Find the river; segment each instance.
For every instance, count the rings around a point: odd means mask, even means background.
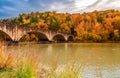
[[[78,65],[81,65],[82,69],[82,74],[84,78],[94,78],[98,76],[100,77],[98,78],[120,78],[120,43],[62,43],[44,44],[40,44],[29,43],[25,44],[20,44],[13,46],[12,45],[7,47],[7,51],[16,52],[37,52],[41,55],[42,54],[43,56],[42,63],[47,66],[51,65],[53,63],[51,62],[53,59],[57,59],[58,67],[63,68],[65,64],[70,64],[72,65],[74,63]]]

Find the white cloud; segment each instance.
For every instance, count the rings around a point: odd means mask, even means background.
[[[55,10],[59,12],[68,12],[73,13],[78,12],[76,13],[80,12],[78,13],[86,12],[90,12],[95,10],[99,10],[112,9],[118,9],[120,6],[119,4],[118,6],[118,2],[120,5],[120,1],[116,0],[66,0],[71,3],[65,4],[67,3],[63,3],[66,1],[56,2],[55,2],[49,5],[49,8],[46,8],[47,11],[47,9],[51,10]]]
[[[119,8],[120,10],[119,6],[120,8],[120,5],[117,4],[120,4],[120,1],[116,0],[75,0],[75,5],[76,9],[75,7],[76,10],[74,11],[74,10],[73,8],[73,12],[79,12],[83,13],[81,12],[90,12],[96,10],[100,10],[113,9],[118,9]],[[72,12],[72,11],[71,10],[71,12]]]
[[[33,1],[31,0],[31,2],[28,0],[5,0],[7,1],[11,3],[12,3],[13,6],[3,5],[5,6],[0,6],[1,7],[0,12],[0,13],[4,12],[8,12],[5,14],[12,14],[9,16],[13,15],[11,16],[16,16],[21,13],[27,13],[33,11],[53,11],[62,12],[77,13],[75,12],[79,13],[88,12],[96,10],[114,9],[120,9],[120,0],[56,0],[52,1],[50,0],[47,2],[47,1],[45,2],[41,0],[34,0],[37,1],[32,4]]]
[[[90,11],[97,10],[101,10],[114,9],[120,9],[120,6],[117,4],[120,4],[120,0],[113,0],[115,1],[111,0],[101,0],[100,2],[95,5],[90,6],[92,7],[88,7],[83,11]]]
[[[75,0],[75,6],[79,8],[80,7],[88,6],[93,4],[93,3],[97,1],[98,0]]]

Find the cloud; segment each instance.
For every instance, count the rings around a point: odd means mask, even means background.
[[[22,13],[28,13],[33,11],[37,12],[36,11],[44,12],[42,11],[50,11],[65,12],[74,13],[78,12],[76,13],[90,12],[96,10],[101,10],[112,9],[116,9],[120,10],[120,0],[0,0],[0,18],[6,18],[13,17],[17,16]]]
[[[63,1],[56,3],[51,4],[49,8],[49,9],[53,10],[53,9],[59,12],[64,12],[75,13],[78,12],[76,13],[90,12],[95,10],[99,10],[114,9],[118,9],[119,10],[120,9],[120,5],[116,5],[119,3],[120,3],[120,1],[116,0],[67,0],[66,2],[68,2],[70,3],[66,3],[64,2],[66,1]],[[57,8],[56,6],[57,4]]]
[[[116,0],[83,0],[87,2],[82,2],[82,0],[77,3],[78,0],[76,0],[76,4],[80,6],[78,7],[76,7],[76,11],[74,12],[80,12],[81,13],[86,12],[90,12],[96,10],[101,10],[114,9],[118,9],[119,11],[120,7],[119,9],[120,5],[116,5],[120,3],[120,1]],[[79,5],[79,3],[80,3],[80,4]],[[88,5],[88,3],[89,3],[89,4]],[[81,4],[83,5],[80,5]],[[77,9],[78,8],[80,9]]]
[[[48,5],[49,6],[45,8],[48,9],[50,11],[65,12],[67,12],[70,7],[74,5],[70,3],[65,4],[67,3],[65,2],[53,2],[52,4]]]

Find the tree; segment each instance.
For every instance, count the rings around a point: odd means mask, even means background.
[[[36,23],[34,21],[32,24],[31,22],[29,26],[32,27],[37,27]]]
[[[101,33],[102,29],[102,27],[100,23],[96,22],[94,27],[93,31],[96,31],[94,33],[98,34]]]
[[[48,26],[49,30],[51,30],[58,31],[60,27],[60,21],[55,18],[56,17],[51,17],[49,27]]]
[[[23,22],[23,24],[26,25],[30,23],[30,19],[25,19],[24,17]]]
[[[72,20],[71,19],[69,15],[66,17],[66,21],[68,22]]]
[[[62,32],[69,33],[71,32],[69,26],[65,23],[64,23],[60,25],[60,29]]]
[[[113,40],[120,40],[120,37],[119,32],[120,32],[117,28],[115,31],[114,29],[114,33]]]
[[[99,23],[103,23],[103,17],[100,15],[97,16],[97,20]]]
[[[33,22],[37,23],[38,22],[38,18],[36,17],[31,17],[31,22]]]
[[[116,16],[115,18],[113,18],[112,26],[113,25],[115,29],[119,29],[120,31],[120,16]]]
[[[83,20],[81,23],[76,26],[74,30],[76,31],[77,35],[79,35],[79,34],[84,32],[85,31],[84,24],[85,26],[85,22]]]
[[[38,41],[38,36],[37,38],[35,34],[30,34],[30,41]]]
[[[37,25],[38,28],[48,30],[48,25],[46,23],[42,22],[38,22]]]

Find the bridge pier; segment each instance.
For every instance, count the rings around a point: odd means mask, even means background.
[[[13,41],[12,43],[18,44],[20,42],[18,41]]]
[[[48,30],[42,30],[38,28],[34,28],[26,26],[22,26],[14,25],[13,26],[6,24],[0,24],[0,30],[7,34],[11,39],[13,41],[16,43],[18,43],[18,42],[20,39],[22,37],[26,34],[34,32],[40,34],[42,34],[38,37],[43,37],[44,40],[45,38],[49,40],[51,42],[55,41],[54,40],[54,37],[57,36],[56,39],[61,40],[68,41],[69,36],[73,36],[72,37],[74,36],[71,34],[66,34],[61,32],[57,32]]]

